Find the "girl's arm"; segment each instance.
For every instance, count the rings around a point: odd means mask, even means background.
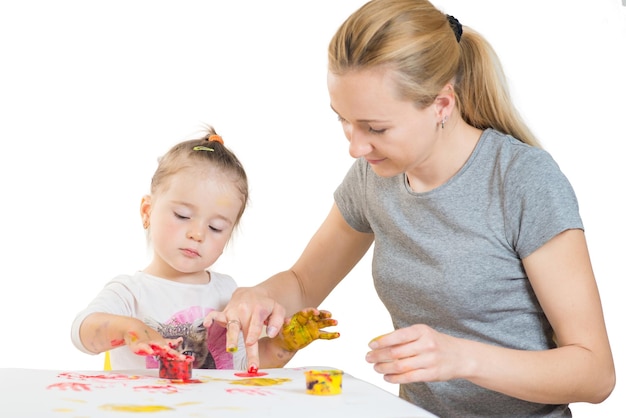
[[[318,339],[323,339],[328,340],[338,338],[340,334],[337,332],[326,332],[321,329],[330,326],[336,326],[337,322],[328,311],[319,311],[313,308],[309,308],[300,311],[293,315],[289,321],[283,325],[281,330],[275,338],[264,337],[259,340],[259,346],[260,368],[276,368],[285,366],[298,351]]]
[[[333,206],[329,214],[309,243],[300,257],[290,270],[279,273],[253,287],[240,287],[234,292],[230,301],[222,312],[213,312],[208,315],[204,323],[208,328],[215,321],[225,324],[230,320],[236,319],[240,321],[246,344],[248,361],[249,366],[259,365],[257,341],[267,323],[267,336],[274,337],[279,332],[287,316],[308,306],[318,306],[331,291],[348,273],[365,254],[373,242],[373,234],[360,233],[351,228],[344,219],[336,205]],[[237,327],[231,327],[227,335],[227,347],[237,346],[238,332]]]
[[[127,344],[136,355],[155,355],[152,345],[156,345],[172,354],[184,359],[183,355],[174,350],[182,339],[171,340],[163,338],[160,333],[148,326],[143,322],[135,318],[105,313],[92,313],[85,318],[80,326],[80,338],[84,347],[96,354]]]

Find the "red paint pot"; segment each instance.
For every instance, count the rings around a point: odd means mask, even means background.
[[[159,377],[161,378],[184,381],[191,380],[192,375],[193,357],[191,356],[187,356],[183,361],[177,358],[165,357],[160,357]]]

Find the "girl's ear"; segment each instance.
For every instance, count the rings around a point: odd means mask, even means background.
[[[142,197],[140,207],[140,214],[142,221],[144,229],[148,229],[150,222],[150,218],[151,206],[152,204],[150,195],[146,195]]]

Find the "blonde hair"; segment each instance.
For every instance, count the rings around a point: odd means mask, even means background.
[[[234,153],[225,146],[221,138],[216,133],[213,127],[207,126],[205,135],[201,138],[189,140],[176,144],[158,160],[158,166],[152,178],[150,191],[153,195],[167,185],[167,179],[186,167],[201,165],[217,169],[231,178],[241,194],[243,204],[237,217],[236,222],[237,225],[247,205],[249,197],[249,191],[247,175],[241,163]]]
[[[530,145],[540,147],[539,142],[521,117],[511,101],[506,80],[499,59],[490,45],[479,33],[465,26],[458,42],[447,16],[426,0],[371,0],[355,12],[341,25],[330,42],[328,52],[329,72],[340,75],[352,70],[380,67],[386,67],[394,70],[401,98],[411,100],[421,108],[430,106],[446,83],[453,82],[458,110],[464,121],[479,129],[492,128],[516,138]]]

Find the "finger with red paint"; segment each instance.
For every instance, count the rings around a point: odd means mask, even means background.
[[[133,353],[144,356],[151,355],[157,355],[166,354],[173,358],[176,357],[183,359],[185,357],[175,349],[182,343],[182,337],[175,339],[167,339],[162,337],[161,334],[149,327],[147,327],[139,332],[135,331],[129,331],[125,334],[124,339],[125,342]]]

